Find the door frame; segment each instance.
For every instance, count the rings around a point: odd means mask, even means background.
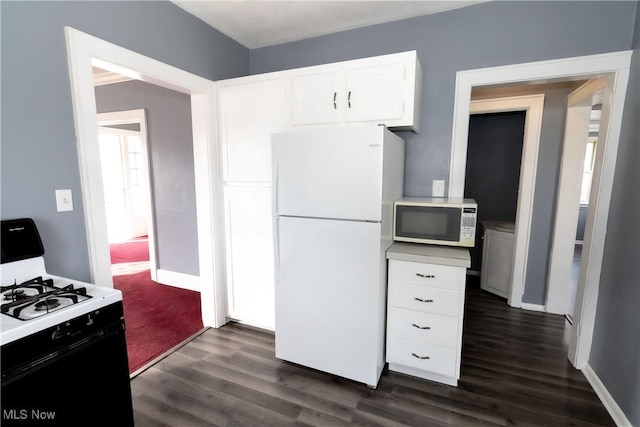
[[[453,120],[449,193],[450,197],[462,197],[464,193],[465,170],[471,93],[473,87],[541,81],[583,80],[593,78],[606,77],[611,97],[611,108],[609,121],[601,123],[601,132],[607,134],[607,144],[597,152],[592,188],[598,190],[591,193],[592,208],[589,212],[585,234],[585,249],[589,247],[584,268],[586,274],[581,274],[578,293],[584,295],[584,304],[580,304],[571,332],[569,358],[576,368],[583,369],[588,361],[595,322],[595,315],[609,209],[614,175],[631,58],[633,51],[623,51],[602,54],[518,64],[457,72]]]
[[[561,166],[555,208],[555,216],[551,250],[554,255],[550,260],[546,303],[547,311],[556,314],[567,314],[568,293],[575,242],[575,230],[577,230],[580,202],[580,193],[586,148],[588,137],[593,94],[606,87],[606,80],[602,78],[591,80],[582,85],[568,95],[566,119],[562,150]],[[610,111],[603,104],[603,110]]]
[[[469,114],[476,114],[502,112],[525,111],[525,122],[518,193],[514,238],[514,247],[512,259],[512,266],[508,296],[508,305],[515,307],[521,307],[528,258],[534,194],[544,103],[545,94],[536,94],[532,95],[518,96],[474,100],[470,101]]]
[[[226,294],[224,284],[223,226],[219,144],[217,138],[216,86],[214,82],[92,36],[70,27],[65,27],[68,60],[77,139],[78,156],[91,276],[93,283],[102,286],[113,287],[106,229],[106,218],[97,135],[97,115],[92,70],[94,66],[142,81],[190,95],[191,99],[199,262],[199,274],[203,322],[205,326],[220,327],[226,322]]]
[[[157,270],[155,234],[155,217],[154,213],[150,174],[149,145],[148,147],[147,130],[146,113],[144,109],[136,109],[134,110],[127,110],[104,113],[97,114],[98,123],[98,127],[126,124],[140,124],[140,129],[139,134],[142,140],[142,144],[146,171],[144,175],[144,181],[146,201],[149,210],[147,215],[148,225],[147,236],[148,234],[149,258],[149,263],[151,279],[157,282]]]

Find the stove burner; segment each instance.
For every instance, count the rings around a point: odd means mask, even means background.
[[[40,301],[36,303],[34,307],[36,311],[49,311],[49,310],[57,307],[61,305],[58,299],[54,298],[48,298],[43,301]]]
[[[87,289],[84,287],[77,288],[72,284],[61,287],[55,287],[53,279],[48,279],[44,280],[40,276],[19,284],[15,283],[8,286],[0,286],[0,291],[3,295],[1,300],[8,301],[0,304],[0,312],[20,320],[29,320],[66,307],[91,298],[87,293]]]
[[[26,297],[24,289],[17,289],[6,292],[4,295],[4,299],[7,300],[14,300],[21,299]]]

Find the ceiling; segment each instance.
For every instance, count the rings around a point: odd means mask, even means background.
[[[287,1],[269,0],[172,0],[173,3],[250,49],[264,47],[377,24],[446,11],[484,2],[489,0],[474,1],[452,0],[443,1],[425,0],[406,1],[402,0],[326,0],[322,1],[306,0]]]

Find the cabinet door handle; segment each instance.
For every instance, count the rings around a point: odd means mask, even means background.
[[[351,108],[351,91],[349,91],[348,94],[348,108]]]
[[[429,326],[420,326],[414,323],[413,322],[412,326],[419,329],[424,330],[429,330],[432,328]]]
[[[435,278],[435,275],[427,275],[419,273],[416,273],[416,276],[424,278]]]
[[[426,359],[427,360],[431,358],[428,356],[420,356],[414,353],[412,353],[412,357],[413,356],[419,359],[424,360]]]
[[[432,299],[423,299],[416,297],[414,297],[415,300],[420,302],[431,303],[435,301]]]
[[[333,103],[334,109],[337,109],[336,99],[337,97],[337,92],[334,91],[333,98]]]

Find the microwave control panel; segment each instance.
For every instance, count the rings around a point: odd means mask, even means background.
[[[475,240],[475,236],[477,213],[477,208],[473,207],[463,207],[462,217],[461,238],[463,240]]]

